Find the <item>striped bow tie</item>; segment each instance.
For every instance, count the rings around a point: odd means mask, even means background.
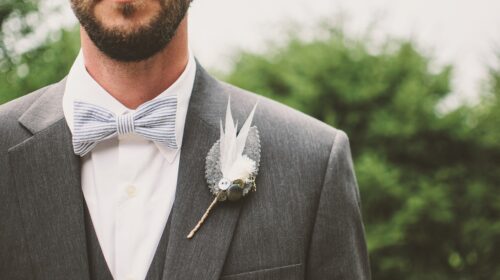
[[[74,101],[74,115],[73,146],[75,154],[83,156],[92,150],[100,141],[114,137],[118,135],[133,133],[140,135],[149,140],[165,144],[170,148],[177,149],[175,126],[177,100],[176,96],[170,96],[168,97],[149,101],[138,107],[135,112],[117,116],[110,111],[101,107],[91,104],[79,101]]]

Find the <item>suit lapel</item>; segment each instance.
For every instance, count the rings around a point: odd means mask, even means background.
[[[83,197],[80,185],[80,171],[79,158],[73,155],[71,143],[71,134],[62,116],[61,101],[64,81],[44,93],[20,119],[21,123],[35,135],[9,150],[9,160],[16,188],[25,230],[25,235],[36,279],[89,279],[85,232],[84,226]]]
[[[209,150],[219,136],[218,122],[225,111],[227,100],[227,95],[221,91],[219,83],[210,77],[198,64],[195,83],[188,110],[182,146],[176,195],[171,215],[172,215],[170,235],[167,250],[163,279],[218,279],[220,275],[232,238],[233,232],[237,224],[240,211],[241,203],[231,203],[225,202],[217,205],[201,228],[192,239],[188,240],[186,236],[196,224],[213,200],[205,181],[205,158]]]

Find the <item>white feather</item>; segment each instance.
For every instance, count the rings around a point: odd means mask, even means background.
[[[256,169],[256,165],[254,161],[245,155],[243,153],[246,142],[253,118],[257,105],[257,103],[244,123],[238,135],[236,135],[237,131],[237,123],[235,126],[230,107],[230,100],[229,98],[226,114],[224,131],[222,127],[222,121],[221,119],[220,152],[220,161],[223,177],[232,181],[238,179],[247,179]]]
[[[236,141],[237,143],[237,153],[241,155],[243,152],[246,142],[251,125],[257,105],[259,103],[256,103],[247,119],[243,125],[239,133]]]

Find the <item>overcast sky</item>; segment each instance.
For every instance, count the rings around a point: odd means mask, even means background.
[[[311,0],[195,0],[190,11],[190,34],[191,46],[196,56],[206,67],[223,69],[229,65],[231,55],[237,49],[261,50],[268,41],[279,36],[286,22],[293,21],[311,27],[319,18],[328,18],[335,22],[340,14],[344,15],[347,31],[352,35],[361,34],[376,20],[375,37],[381,40],[388,35],[405,38],[411,38],[418,43],[421,49],[433,55],[439,65],[450,63],[455,66],[455,100],[470,100],[478,90],[480,80],[486,76],[487,65],[493,63],[495,49],[500,51],[500,0]],[[76,22],[69,9],[68,0],[58,0],[67,3],[63,15],[65,24]]]

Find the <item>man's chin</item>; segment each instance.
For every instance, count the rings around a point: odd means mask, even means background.
[[[75,12],[80,22],[95,45],[105,54],[109,57],[119,61],[139,61],[147,59],[151,57],[166,47],[175,34],[180,23],[186,14],[189,4],[186,0],[177,0],[169,2],[169,6],[162,6],[160,1],[146,1],[143,7],[138,8],[135,6],[129,10],[125,11],[118,9],[113,9],[113,3],[106,1],[97,2],[93,7],[87,7],[79,6],[77,0],[72,0]]]
[[[166,35],[157,31],[161,29],[159,26],[154,27],[156,21],[153,21],[152,25],[140,26],[136,24],[130,25],[129,23],[121,24],[115,24],[108,27],[102,24],[98,24],[93,27],[97,28],[92,30],[87,30],[87,33],[97,47],[107,56],[117,61],[126,62],[136,62],[146,60],[163,49],[170,41],[174,33]]]

